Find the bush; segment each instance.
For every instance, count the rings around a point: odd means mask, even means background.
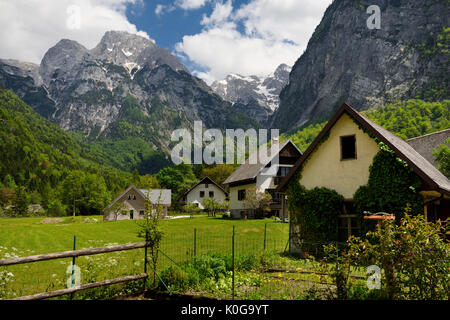
[[[55,199],[48,204],[48,207],[47,212],[49,216],[65,216],[67,212],[66,210],[66,206],[62,204],[60,200],[56,199]]]
[[[445,240],[445,232],[444,223],[427,223],[422,216],[411,216],[406,213],[397,226],[393,221],[384,221],[378,225],[374,231],[368,233],[368,239],[363,241],[353,237],[349,239],[349,255],[354,263],[361,265],[377,265],[382,269],[381,294],[390,299],[418,299],[423,300],[450,299],[450,243]],[[449,225],[450,219],[445,225]]]

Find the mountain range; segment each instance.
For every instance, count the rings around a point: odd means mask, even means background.
[[[184,128],[192,129],[194,120],[202,120],[205,128],[247,128],[260,126],[257,122],[233,107],[231,103],[223,100],[205,82],[191,74],[182,63],[166,49],[159,48],[151,41],[143,37],[119,31],[108,31],[103,37],[98,45],[90,51],[75,41],[64,39],[48,50],[39,65],[11,60],[0,60],[0,85],[14,92],[37,112],[66,131],[71,131],[114,154],[116,146],[110,141],[121,142],[125,141],[127,145],[136,145],[131,154],[151,149],[156,152],[165,152],[169,150],[171,132],[175,129]]]
[[[449,98],[450,36],[448,5],[447,0],[425,1],[392,0],[380,2],[381,29],[369,29],[366,22],[369,16],[365,10],[372,4],[369,0],[335,0],[328,8],[312,36],[305,51],[291,68],[283,63],[271,74],[264,77],[231,74],[209,86],[202,80],[196,77],[172,54],[148,39],[121,31],[107,31],[96,47],[89,49],[72,40],[64,39],[48,50],[39,65],[21,61],[0,59],[0,86],[12,91],[39,114],[59,126],[81,144],[87,142],[91,148],[112,166],[127,171],[138,169],[140,173],[154,172],[170,164],[168,153],[173,144],[170,140],[171,131],[181,128],[192,129],[194,120],[202,120],[205,128],[277,128],[286,133],[326,121],[344,101],[359,110],[379,107],[388,103],[417,98],[427,101],[441,101]]]
[[[224,80],[215,81],[211,84],[211,88],[225,100],[231,102],[235,108],[253,118],[263,125],[267,125],[267,121],[274,111],[278,109],[280,101],[279,96],[281,91],[288,83],[291,67],[285,64],[280,64],[273,73],[263,77],[254,75],[248,76],[244,76],[237,74],[230,74]]]

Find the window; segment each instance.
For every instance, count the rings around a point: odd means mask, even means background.
[[[205,192],[204,191],[200,191],[200,196],[202,199],[205,195]]]
[[[348,238],[352,235],[357,236],[359,236],[359,230],[360,230],[356,215],[348,214],[350,215],[342,215],[338,216],[338,240],[341,242],[346,242]]]
[[[340,137],[341,145],[341,160],[354,159],[356,159],[356,139],[354,135],[350,136],[346,136]]]
[[[209,197],[212,198],[214,197],[214,192],[213,191],[209,191]]]
[[[278,172],[277,176],[282,177],[286,176],[290,169],[290,167],[280,167],[278,171]]]
[[[128,195],[128,200],[131,200],[131,195]]]
[[[139,213],[142,217],[145,213],[144,210],[140,210],[140,213]]]
[[[134,195],[133,198],[133,200],[136,200],[136,195]]]
[[[243,190],[238,190],[238,200],[240,201],[245,200],[245,189],[241,189]]]
[[[209,183],[205,183],[205,188],[208,188],[209,185],[207,184]]]

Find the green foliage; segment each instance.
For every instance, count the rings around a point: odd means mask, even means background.
[[[171,189],[172,191],[172,203],[176,203],[176,201],[182,194],[196,183],[199,182],[198,181],[192,170],[192,166],[184,164],[181,164],[174,167],[168,167],[163,169],[158,172],[155,176],[162,188]]]
[[[364,111],[363,114],[373,121],[391,132],[396,134],[404,139],[407,139],[445,129],[450,128],[450,100],[445,100],[441,102],[426,102],[414,99],[406,102],[399,102],[394,104],[390,104],[380,108]]]
[[[405,102],[399,102],[391,104],[378,108],[362,111],[361,113],[384,128],[404,139],[407,139],[445,129],[450,128],[450,100],[445,100],[441,102],[427,102],[417,99],[413,99]],[[288,135],[282,135],[281,140],[291,139],[301,150],[305,150],[327,123],[323,123],[313,124],[303,128],[299,129],[296,133]]]
[[[98,163],[109,163],[104,155],[94,150],[87,144],[81,143],[52,123],[44,119],[11,92],[0,88],[0,151],[1,155],[0,168],[0,183],[5,187],[12,189],[16,194],[20,192],[20,197],[15,200],[20,202],[17,210],[22,214],[26,211],[24,208],[27,203],[41,199],[41,203],[47,211],[50,203],[54,202],[50,214],[63,213],[62,206],[72,204],[74,199],[69,199],[65,192],[72,192],[70,184],[79,178],[73,176],[72,171],[76,173],[86,185],[84,189],[86,203],[76,211],[83,214],[99,213],[108,199],[129,184],[130,175],[106,165]],[[60,203],[58,211],[54,206],[57,199]],[[71,182],[65,180],[71,177]],[[86,193],[92,193],[88,197]]]
[[[364,240],[354,237],[349,239],[348,255],[353,263],[365,266],[376,265],[382,270],[381,287],[380,296],[391,299],[434,300],[441,299],[447,301],[450,297],[450,276],[449,261],[450,243],[445,240],[445,223],[436,223],[426,222],[422,215],[412,216],[406,213],[398,225],[390,220],[383,220],[374,231],[368,233],[368,238]]]
[[[369,177],[368,184],[359,188],[355,193],[354,197],[355,207],[358,213],[361,214],[365,211],[376,212],[386,212],[395,215],[398,222],[402,217],[405,209],[409,203],[413,213],[416,214],[422,213],[423,209],[423,196],[419,193],[421,185],[421,180],[412,169],[408,167],[406,163],[400,159],[384,144],[380,144],[381,149],[374,158],[372,164],[369,169]]]
[[[101,214],[104,207],[111,201],[111,197],[107,190],[106,184],[103,178],[95,174],[91,174],[78,170],[74,170],[64,179],[62,187],[62,196],[65,205],[72,207],[72,213],[74,210],[76,215],[88,215]]]
[[[311,190],[306,190],[299,182],[300,170],[289,184],[286,194],[289,200],[288,204],[291,215],[292,223],[298,227],[299,236],[305,241],[316,241],[320,242],[327,241],[336,241],[338,237],[337,231],[338,219],[338,215],[342,212],[344,199],[342,195],[338,194],[336,191],[325,188],[315,188]]]
[[[205,177],[209,177],[210,178],[215,182],[220,185],[224,188],[223,182],[236,170],[236,166],[231,165],[227,164],[218,164],[218,165],[211,167],[207,167],[202,169],[201,173],[199,178],[201,179]]]
[[[433,154],[436,158],[436,160],[439,164],[439,169],[446,177],[450,179],[450,146],[449,148],[450,142],[450,138],[446,140],[446,144],[444,144],[440,146],[434,150]]]
[[[268,192],[262,191],[256,187],[252,187],[245,190],[244,207],[253,211],[256,218],[264,218],[264,213],[270,211],[270,204],[272,201],[272,196]]]

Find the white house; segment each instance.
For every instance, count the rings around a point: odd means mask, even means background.
[[[158,205],[162,206],[162,211],[161,218],[167,217],[167,212],[168,208],[171,204],[171,190],[165,189],[138,189],[135,185],[130,185],[127,189],[109,204],[104,210],[104,220],[111,221],[133,219],[142,219],[145,214],[146,204],[149,200],[155,212]]]
[[[270,207],[271,211],[271,215],[277,216],[283,219],[287,218],[287,203],[282,194],[274,191],[281,180],[289,171],[300,157],[302,153],[292,141],[289,140],[279,144],[278,151],[271,154],[270,150],[266,150],[267,154],[271,155],[263,162],[258,156],[258,151],[250,155],[244,164],[243,164],[226,179],[224,183],[229,185],[230,210],[232,218],[252,217],[253,211],[245,207],[245,194],[247,189],[256,187],[261,192],[267,192],[271,194],[273,200]],[[273,161],[278,154],[278,164]],[[250,161],[250,159],[257,159],[257,161]],[[267,173],[267,168],[271,171]]]
[[[183,194],[181,198],[182,203],[193,203],[197,204],[200,209],[204,210],[203,201],[206,198],[214,198],[217,202],[221,203],[227,200],[228,194],[223,188],[211,179],[209,177],[205,177],[199,182],[190,189]]]

